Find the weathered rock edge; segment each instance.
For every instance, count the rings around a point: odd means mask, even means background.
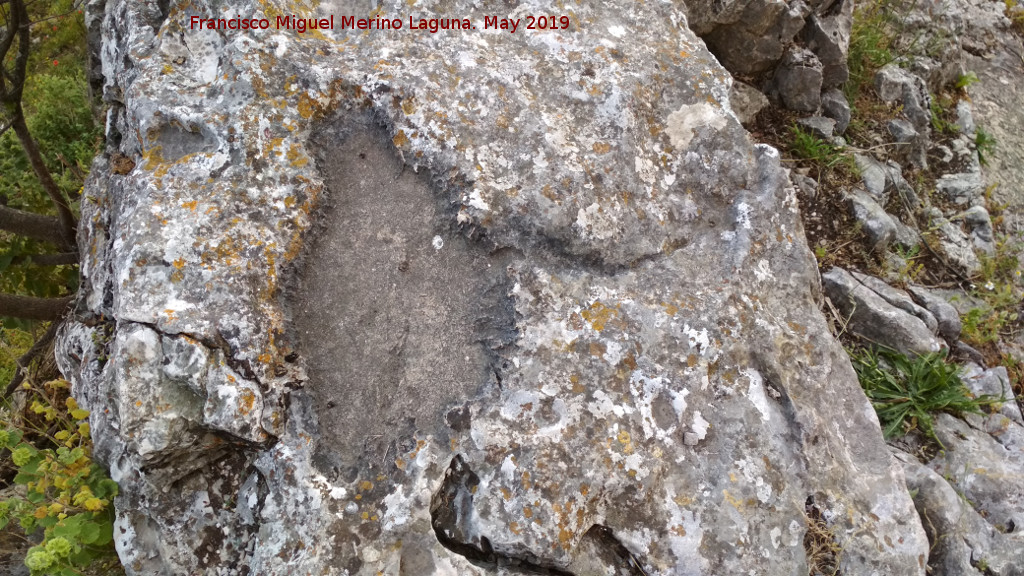
[[[342,3],[322,2],[318,9],[270,1],[155,3],[90,1],[90,21],[102,12],[102,62],[109,151],[94,167],[82,207],[82,289],[75,316],[60,335],[58,361],[90,415],[98,455],[122,487],[114,538],[131,574],[474,574],[483,571],[451,546],[452,542],[501,558],[566,571],[613,548],[652,574],[805,573],[803,506],[812,498],[840,543],[844,574],[923,574],[928,544],[898,468],[889,455],[848,361],[816,311],[817,273],[800,228],[796,202],[773,148],[752,145],[728,106],[729,79],[671,5],[599,2],[572,13],[579,28],[558,34],[452,33],[438,35],[331,33],[252,35],[184,30],[185,16],[340,11]],[[527,255],[526,263],[509,270],[519,338],[497,385],[465,404],[471,423],[443,438],[417,434],[411,449],[349,478],[327,478],[311,464],[316,438],[308,382],[282,312],[279,275],[298,254],[324,189],[308,149],[312,130],[345,107],[383,120],[404,163],[434,173],[439,191],[459,198],[458,222]],[[504,3],[437,3],[417,2],[417,15],[502,14]],[[114,153],[135,162],[130,173],[108,167]],[[520,2],[517,13],[543,13],[547,3]],[[406,3],[386,2],[384,13],[405,14]],[[459,461],[473,473],[447,474]],[[450,528],[446,549],[434,533]]]

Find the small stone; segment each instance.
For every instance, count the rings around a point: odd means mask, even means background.
[[[969,173],[949,174],[941,176],[935,184],[936,191],[950,201],[960,205],[971,204],[973,200],[980,197],[983,192],[984,187],[980,173],[974,172]]]
[[[811,117],[798,119],[796,123],[809,131],[809,132],[822,139],[829,139],[833,137],[833,133],[836,125],[836,121],[832,119],[819,116],[813,116]]]
[[[966,100],[960,100],[957,104],[956,108],[957,118],[956,125],[961,133],[967,135],[974,135],[976,130],[976,125],[974,120],[970,103]]]
[[[983,206],[977,205],[967,210],[963,216],[973,243],[976,249],[990,257],[996,256],[996,249],[993,226],[989,212]]]
[[[953,151],[948,147],[944,145],[937,145],[933,148],[933,152],[938,156],[940,164],[949,164],[953,160],[954,156]]]
[[[818,184],[815,180],[799,173],[794,172],[790,174],[790,178],[796,188],[808,198],[812,199],[816,197]]]
[[[973,276],[981,270],[981,263],[973,248],[971,240],[960,227],[943,217],[932,212],[930,218],[930,228],[937,233],[938,241],[938,250],[946,259],[948,263],[958,269],[968,277]]]
[[[925,308],[934,316],[938,323],[938,332],[951,346],[956,344],[959,338],[962,326],[958,311],[941,296],[923,287],[911,285],[906,289],[916,302]]]
[[[1014,399],[1013,389],[1008,372],[1004,366],[999,366],[985,371],[978,365],[972,363],[965,366],[960,379],[975,397],[987,395],[992,397],[1006,399],[999,408],[999,413],[1005,416],[1018,424],[1024,425],[1024,418]]]
[[[696,446],[699,442],[699,436],[694,432],[684,432],[684,444],[688,446]]]
[[[874,251],[883,252],[895,238],[897,231],[894,219],[876,202],[872,196],[862,190],[855,189],[846,195],[851,214],[861,225]]]
[[[905,202],[907,206],[912,212],[920,209],[923,205],[919,197],[913,187],[907,182],[902,173],[902,166],[891,160],[886,163],[887,189],[889,193],[895,192],[900,196],[901,202]]]
[[[861,154],[855,154],[854,159],[867,192],[877,201],[884,204],[889,199],[886,190],[887,175],[886,166],[869,156]]]
[[[841,90],[833,88],[826,91],[821,95],[821,103],[822,113],[835,121],[835,132],[838,134],[843,134],[849,125],[851,117],[851,110],[845,96]]]
[[[906,120],[897,118],[889,121],[886,127],[896,143],[907,144],[912,142],[920,135],[912,124]]]
[[[793,47],[786,52],[777,70],[774,81],[775,89],[784,106],[789,109],[800,112],[816,112],[820,104],[822,80],[822,65],[813,52],[803,48]]]
[[[903,103],[904,111],[908,118],[919,131],[930,125],[930,99],[925,82],[918,77],[894,64],[888,64],[876,73],[875,80],[875,89],[880,99],[887,103],[898,102]]]
[[[742,124],[748,124],[754,120],[759,112],[769,104],[768,99],[758,90],[752,86],[740,81],[734,81],[731,90],[730,103],[734,112]]]

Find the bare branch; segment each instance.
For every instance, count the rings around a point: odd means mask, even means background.
[[[75,296],[69,296],[58,298],[40,298],[0,293],[0,316],[4,316],[29,320],[51,321],[59,318]]]
[[[65,242],[60,232],[60,222],[57,218],[53,217],[15,209],[0,205],[0,230],[41,241],[48,242],[60,246]]]

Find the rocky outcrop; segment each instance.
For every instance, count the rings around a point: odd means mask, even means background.
[[[491,568],[573,573],[690,574],[799,573],[807,570],[808,508],[823,520],[845,574],[923,575],[929,546],[898,466],[885,448],[876,418],[816,306],[817,270],[803,237],[794,193],[774,149],[752,143],[728,106],[729,78],[672,5],[610,2],[576,6],[568,31],[526,35],[482,29],[484,16],[508,14],[503,3],[384,2],[379,11],[406,20],[463,14],[481,29],[456,31],[201,31],[188,28],[189,18],[287,14],[295,5],[271,2],[143,3],[111,0],[88,5],[103,14],[103,93],[110,106],[107,152],[132,158],[136,169],[121,175],[98,160],[85,191],[81,233],[83,286],[74,319],[60,335],[60,361],[90,419],[98,453],[120,485],[114,537],[131,574],[484,574]],[[299,18],[350,14],[341,3],[323,2]],[[550,4],[526,2],[515,13],[542,13]]]

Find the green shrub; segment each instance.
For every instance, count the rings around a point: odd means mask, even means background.
[[[897,352],[885,349],[866,349],[850,354],[861,385],[872,404],[880,420],[885,438],[890,439],[916,428],[941,445],[934,433],[932,413],[947,412],[957,415],[967,413],[983,414],[981,407],[1005,402],[1005,398],[997,398],[990,396],[973,397],[960,380],[960,366],[946,362],[945,352],[938,352],[911,358]]]
[[[112,543],[114,517],[111,503],[119,488],[91,458],[91,444],[87,411],[80,409],[73,398],[67,394],[68,382],[56,379],[40,388],[25,384],[30,394],[28,416],[19,427],[9,421],[0,424],[0,449],[7,453],[4,464],[15,468],[16,495],[0,502],[0,529],[10,529],[8,525],[17,525],[27,538],[42,532],[42,541],[28,550],[24,561],[33,576],[53,575],[68,576],[90,573],[114,574],[121,570]]]

